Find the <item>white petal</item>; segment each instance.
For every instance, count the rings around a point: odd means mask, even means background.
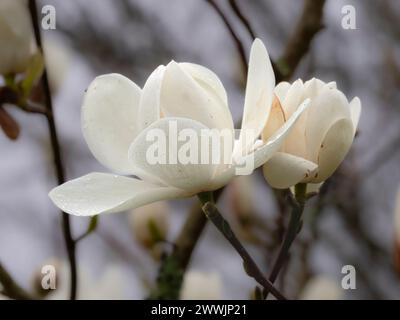
[[[300,182],[304,182],[311,176],[313,171],[317,169],[318,166],[314,163],[307,160],[287,153],[277,152],[268,162],[264,164],[263,168],[264,176],[269,184],[274,188],[282,189],[284,188],[288,188]]]
[[[277,152],[284,142],[285,139],[290,132],[291,129],[294,125],[300,116],[306,109],[310,103],[309,99],[305,100],[299,107],[282,127],[278,130],[276,132],[267,142],[253,153],[247,157],[254,157],[254,168],[257,168],[262,165],[267,161],[273,156],[275,152]]]
[[[129,156],[133,165],[141,170],[161,183],[195,193],[195,192],[206,191],[217,167],[220,163],[220,159],[216,165],[211,163],[201,164],[201,156],[203,151],[209,154],[216,151],[211,151],[201,146],[201,137],[206,135],[209,129],[199,122],[190,119],[180,118],[162,118],[145,129],[132,144],[129,150]],[[194,155],[193,162],[189,159],[186,164],[182,163],[182,155],[179,155],[183,145],[191,146],[191,149],[184,155]],[[194,135],[192,140],[185,138],[181,141],[176,138],[186,131]]]
[[[315,98],[318,95],[326,88],[331,89],[335,87],[334,82],[329,83],[328,87],[327,84],[323,81],[319,79],[313,78],[304,83],[304,89],[305,91],[304,96],[311,99]]]
[[[154,122],[160,119],[160,103],[162,83],[165,71],[165,66],[161,66],[157,67],[148,78],[143,88],[141,96],[140,101],[138,116],[138,122],[140,130],[142,130]]]
[[[350,111],[346,97],[339,91],[335,89],[324,89],[316,98],[312,100],[307,113],[307,121],[305,127],[305,134],[308,157],[309,160],[316,162],[316,161],[320,146],[324,137],[332,125],[338,120],[345,118],[350,120]]]
[[[36,46],[34,43],[34,34],[28,6],[26,2],[11,0],[0,0],[0,41],[1,45],[0,56],[0,74],[6,75],[4,74],[23,72],[26,70],[30,62],[32,56],[36,51]]]
[[[278,98],[275,97],[275,98],[272,103],[272,106],[269,118],[266,125],[263,130],[262,135],[262,141],[266,141],[284,124],[286,120],[286,116],[284,111]]]
[[[128,209],[132,209],[152,202],[186,196],[188,194],[183,191],[175,188],[161,186],[142,181],[137,179],[109,174],[95,172],[67,182],[53,189],[48,195],[52,200],[62,211],[79,216],[91,216],[103,213],[120,212]]]
[[[249,64],[245,96],[244,111],[241,129],[242,129],[239,139],[240,141],[239,145],[244,149],[237,151],[242,155],[246,154],[252,146],[256,138],[258,138],[267,122],[270,112],[272,103],[275,84],[275,77],[268,53],[264,45],[261,40],[257,39],[253,43],[250,54]],[[248,138],[243,142],[245,129],[254,131],[254,138],[251,142]]]
[[[217,94],[219,98],[225,106],[228,106],[228,101],[227,94],[224,87],[222,83],[216,74],[209,69],[203,66],[197,64],[191,63],[179,63],[179,65],[197,81],[201,86],[206,87],[206,86]]]
[[[318,175],[312,182],[316,183],[324,181],[331,176],[343,160],[350,148],[353,140],[353,125],[351,119],[340,119],[333,124],[325,136],[319,148],[318,165],[319,166]]]
[[[304,85],[301,79],[296,79],[288,90],[286,94],[285,98],[282,102],[282,106],[284,109],[287,116],[288,117],[290,117],[297,108],[306,98],[304,94]]]
[[[233,121],[231,115],[227,111],[227,107],[221,105],[221,101],[217,95],[212,91],[204,89],[197,81],[176,62],[172,61],[168,65],[165,72],[162,86],[161,101],[161,112],[167,117],[179,117],[193,119],[201,123],[210,128],[217,128],[221,129],[226,128],[233,130]]]
[[[356,98],[353,98],[349,105],[350,109],[351,117],[353,125],[354,130],[354,134],[355,134],[357,129],[361,113],[362,108],[360,99],[358,97],[354,97]]]
[[[281,103],[283,102],[288,91],[291,85],[289,82],[283,81],[276,85],[275,89],[274,90],[275,95],[277,96]]]
[[[138,132],[138,127],[136,122],[140,96],[140,90],[138,86],[127,78],[118,74],[108,74],[96,78],[90,85],[85,95],[81,113],[82,131],[89,148],[98,161],[115,172],[126,174],[132,173],[132,167],[128,160],[128,149]]]

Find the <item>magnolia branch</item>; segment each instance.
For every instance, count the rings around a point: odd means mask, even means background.
[[[55,121],[53,114],[53,109],[49,83],[46,69],[44,69],[41,82],[45,95],[45,104],[47,112],[45,114],[47,120],[54,161],[58,184],[65,183],[63,164],[62,164],[60,144],[58,139]],[[76,244],[72,236],[69,215],[63,212],[62,213],[62,221],[63,233],[65,240],[70,267],[71,278],[70,289],[70,299],[73,300],[76,298],[77,284],[77,277],[76,254],[75,250]],[[42,42],[39,24],[37,9],[35,0],[29,0],[29,6],[32,18],[36,42],[43,54],[42,46]]]
[[[243,246],[234,233],[229,224],[223,217],[220,213],[217,208],[212,202],[208,201],[202,201],[204,204],[202,208],[204,213],[207,217],[228,241],[241,257],[243,261],[245,271],[248,275],[256,280],[259,284],[263,286],[264,290],[268,290],[278,299],[283,300],[287,299],[275,288],[270,280],[266,279],[261,271],[250,255],[247,251]]]
[[[23,300],[30,300],[35,298],[27,292],[16,283],[8,272],[3,266],[0,262],[0,282],[2,286],[2,289],[0,286],[0,293],[12,299]]]
[[[228,30],[234,42],[238,52],[241,62],[244,73],[247,74],[247,60],[243,43],[241,41],[235,30],[226,16],[222,10],[216,3],[214,0],[206,0],[213,8],[220,17]]]

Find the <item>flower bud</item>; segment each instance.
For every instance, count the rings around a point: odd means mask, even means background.
[[[30,62],[31,57],[35,53],[36,49],[32,24],[30,15],[27,4],[27,1],[3,0],[0,3],[0,41],[1,45],[0,56],[0,74],[4,75],[12,73],[17,73],[24,72],[27,68]]]
[[[137,241],[145,247],[151,249],[155,247],[157,243],[164,241],[166,239],[168,231],[169,215],[169,207],[168,202],[160,201],[132,210],[129,217],[131,229],[134,237]]]

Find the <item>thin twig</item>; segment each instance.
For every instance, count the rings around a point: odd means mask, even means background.
[[[0,262],[0,282],[3,288],[0,291],[3,294],[12,299],[23,300],[31,300],[36,298],[27,292],[16,283],[8,272],[2,265]]]
[[[63,164],[62,164],[60,144],[58,139],[55,121],[53,115],[53,109],[49,83],[46,69],[44,69],[41,81],[45,95],[45,103],[47,111],[45,115],[47,120],[53,154],[58,184],[65,183]],[[71,278],[70,285],[70,299],[73,300],[76,298],[77,284],[77,275],[76,254],[75,250],[76,246],[74,239],[72,237],[69,216],[66,212],[62,212],[62,223],[63,231],[70,267]],[[43,54],[42,46],[42,42],[39,24],[37,9],[35,0],[29,0],[29,6],[32,18],[36,42]]]
[[[246,76],[247,72],[247,60],[243,43],[241,41],[235,30],[226,16],[222,10],[216,3],[214,0],[206,0],[213,8],[217,13],[220,17],[224,23],[230,34],[235,43],[237,50],[239,54],[243,70]]]
[[[261,271],[250,255],[238,239],[231,228],[228,222],[226,221],[218,210],[214,203],[208,201],[202,207],[203,211],[207,217],[215,226],[222,234],[239,254],[243,260],[245,270],[248,275],[256,280],[259,284],[263,286],[264,290],[268,290],[278,299],[283,300],[287,300],[273,285],[268,279],[266,279]]]
[[[274,263],[271,271],[269,277],[270,282],[273,284],[278,276],[280,271],[284,265],[289,253],[290,248],[298,233],[301,225],[301,219],[304,208],[305,203],[306,189],[306,184],[299,184],[295,186],[296,191],[295,193],[296,203],[293,207],[290,218],[289,224],[279,251]],[[267,297],[269,290],[265,290],[264,293],[265,298]]]
[[[236,1],[237,0],[229,0],[229,3],[233,11],[242,23],[246,29],[253,40],[256,38],[256,35],[251,25],[248,20],[241,11],[240,7],[239,6]]]

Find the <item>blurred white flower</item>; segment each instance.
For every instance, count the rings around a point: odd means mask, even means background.
[[[64,184],[52,190],[49,195],[55,204],[65,212],[81,216],[90,216],[102,213],[117,212],[142,206],[155,201],[192,196],[200,192],[215,190],[225,185],[235,176],[238,165],[221,163],[215,164],[172,163],[160,164],[150,164],[145,154],[154,141],[149,142],[148,132],[162,131],[168,142],[172,133],[167,130],[171,122],[175,123],[178,131],[188,130],[199,139],[202,130],[212,129],[227,130],[233,134],[233,121],[228,105],[226,92],[218,77],[211,71],[202,66],[188,63],[177,63],[173,61],[166,66],[159,66],[150,76],[142,89],[124,76],[117,74],[104,75],[96,78],[89,87],[86,93],[82,109],[82,130],[87,143],[96,159],[111,170],[124,174],[138,176],[138,179],[103,173],[92,173]],[[256,39],[251,49],[242,128],[239,139],[235,146],[232,158],[244,157],[253,161],[253,170],[266,162],[282,144],[290,129],[305,108],[305,103],[294,112],[291,118],[282,125],[266,143],[260,145],[256,140],[267,122],[271,108],[275,79],[267,51],[261,41]],[[176,153],[176,149],[167,148],[166,153]],[[247,134],[250,130],[253,134],[250,140]],[[185,144],[179,141],[179,145]]]
[[[81,265],[78,274],[79,278],[77,294],[77,298],[81,300],[94,300],[98,299],[105,300],[113,300],[126,299],[126,282],[122,270],[116,266],[108,266],[103,272],[101,276],[96,279]],[[54,264],[56,271],[56,290],[49,290],[45,298],[49,300],[64,300],[69,299],[69,265],[65,262],[59,262]],[[52,264],[55,260],[51,260],[48,264]]]
[[[133,210],[132,211],[129,216],[129,220],[134,238],[145,247],[150,248],[160,241],[166,240],[169,227],[169,217],[170,209],[168,203],[163,201],[152,203]]]
[[[210,273],[195,271],[188,271],[185,275],[181,291],[180,298],[182,300],[218,300],[222,299],[222,283],[219,274],[215,273]]]
[[[313,276],[307,283],[300,294],[299,299],[304,300],[340,300],[343,295],[342,288],[340,287],[338,282],[324,276]]]
[[[336,82],[325,83],[320,80],[314,78],[304,83],[300,79],[291,84],[285,82],[279,83],[275,89],[275,98],[271,114],[262,134],[264,140],[268,139],[274,131],[276,127],[280,127],[295,112],[302,101],[307,98],[311,99],[309,108],[305,111],[289,134],[280,150],[264,165],[264,175],[269,184],[275,188],[287,188],[298,183],[309,183],[318,184],[330,177],[340,164],[351,147],[357,127],[361,111],[361,103],[359,98],[355,97],[350,103],[342,92],[336,89]]]
[[[27,4],[27,1],[5,0],[0,0],[0,41],[1,45],[0,54],[0,74],[4,75],[14,73],[24,72],[27,68],[33,55],[36,50],[36,46],[34,42],[34,37],[33,28],[30,15]]]
[[[46,70],[48,74],[50,86],[53,94],[56,94],[59,90],[67,74],[68,68],[70,64],[71,54],[70,49],[64,44],[59,41],[52,38],[48,36],[43,43],[43,47],[46,65]]]

